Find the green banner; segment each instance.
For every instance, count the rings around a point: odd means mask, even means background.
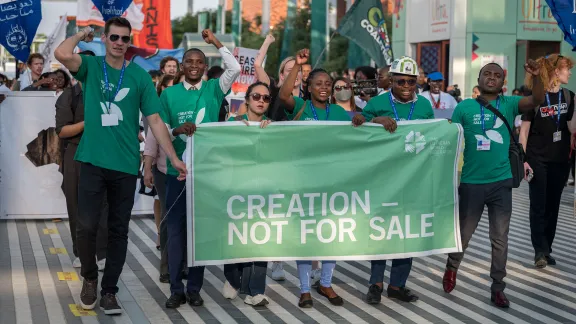
[[[310,4],[311,16],[311,23],[310,27],[311,31],[310,62],[313,66],[320,65],[326,60],[326,51],[324,50],[328,43],[328,25],[327,21],[328,7],[328,1],[324,0],[312,0]]]
[[[341,21],[338,31],[340,35],[344,36],[356,44],[366,52],[379,67],[387,66],[392,63],[393,57],[388,33],[382,9],[382,5],[380,0],[364,0],[360,1],[356,1]]]
[[[232,19],[231,26],[232,30],[232,34],[234,41],[236,47],[240,46],[241,37],[242,23],[241,3],[240,0],[233,0]]]
[[[198,13],[198,32],[200,33],[205,29],[209,28],[209,13],[207,12],[202,12]]]
[[[277,122],[262,130],[255,122],[249,127],[240,122],[202,124],[190,139],[187,160],[189,175],[187,181],[188,229],[188,259],[196,266],[251,261],[308,260],[362,260],[403,258],[461,251],[457,199],[457,163],[462,141],[462,130],[459,124],[451,124],[444,120],[401,122],[395,134],[387,133],[380,125],[370,124],[355,128],[346,122]]]
[[[297,11],[297,0],[287,0],[287,14],[285,20],[285,26],[282,43],[280,59],[281,61],[285,59],[290,56],[294,55],[292,47],[292,41],[294,21]]]

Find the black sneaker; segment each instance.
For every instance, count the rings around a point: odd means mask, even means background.
[[[388,297],[400,300],[404,302],[414,302],[418,300],[419,298],[418,296],[413,294],[410,289],[403,287],[397,290],[392,289],[388,286],[387,293]]]
[[[100,303],[100,307],[103,312],[107,315],[118,315],[123,313],[122,308],[120,307],[114,294],[113,294],[108,293],[101,297]]]
[[[551,256],[547,256],[545,257],[548,265],[556,265],[556,260]]]
[[[378,304],[382,301],[381,300],[383,289],[378,286],[374,284],[369,287],[368,293],[366,295],[366,302],[369,304]]]
[[[83,309],[87,310],[91,310],[95,307],[97,300],[97,292],[98,280],[96,279],[91,281],[91,280],[84,279],[80,297],[80,305]]]
[[[186,294],[187,301],[190,306],[202,306],[204,302],[199,293],[200,292],[198,292],[193,291]]]
[[[159,281],[162,283],[170,283],[170,278],[169,274],[161,274],[159,277]]]
[[[172,294],[165,304],[166,308],[170,308],[172,309],[180,307],[180,305],[185,304],[186,302],[186,295],[184,294]]]

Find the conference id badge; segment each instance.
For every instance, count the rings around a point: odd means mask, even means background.
[[[553,142],[557,142],[561,141],[561,131],[558,131],[553,133]]]
[[[103,114],[102,117],[102,126],[107,127],[114,126],[119,126],[118,115],[114,114]]]
[[[489,151],[490,149],[490,147],[491,141],[487,139],[479,139],[481,140],[477,140],[477,151]]]

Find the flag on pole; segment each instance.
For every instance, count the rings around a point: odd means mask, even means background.
[[[44,68],[43,72],[48,72],[61,67],[62,65],[55,59],[54,54],[56,47],[60,45],[66,38],[67,14],[64,14],[55,28],[51,33],[46,40],[44,44],[40,45],[40,53],[44,56],[45,60]]]
[[[570,44],[573,48],[572,51],[576,51],[576,38],[574,26],[576,26],[576,15],[574,14],[576,11],[576,1],[566,0],[546,0],[546,2],[550,8],[551,11],[558,24],[559,28],[563,31],[564,35],[564,40]]]
[[[342,20],[337,32],[343,36],[354,42],[368,54],[379,67],[390,65],[393,60],[393,57],[389,38],[380,0],[363,0],[355,2]]]
[[[173,49],[172,28],[170,17],[170,0],[147,0],[143,2],[142,11],[145,17],[143,23],[143,27],[141,31],[135,35],[133,41],[135,46],[140,47],[152,48]]]
[[[6,48],[16,59],[21,61],[26,62],[30,53],[30,48],[36,33],[38,27],[42,18],[41,0],[15,0],[10,2],[2,1],[3,2],[0,6],[0,44]]]

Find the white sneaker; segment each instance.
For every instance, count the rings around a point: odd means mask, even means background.
[[[227,299],[235,299],[238,295],[238,291],[232,287],[230,283],[226,280],[226,281],[222,290],[222,295]]]
[[[247,295],[244,301],[245,303],[246,304],[251,305],[255,307],[260,306],[264,306],[269,304],[269,301],[267,296],[261,294],[257,294],[259,295],[253,296]]]
[[[272,279],[276,281],[284,281],[285,279],[285,273],[284,271],[282,262],[273,262],[272,269]]]
[[[79,258],[77,257],[76,257],[73,262],[72,266],[74,267],[72,268],[81,268],[81,262]]]
[[[99,271],[103,272],[105,268],[106,260],[106,258],[103,259],[98,261],[97,259],[98,272]]]
[[[321,277],[321,269],[314,269],[316,270],[312,270],[311,274],[311,278],[313,282],[319,281]]]

